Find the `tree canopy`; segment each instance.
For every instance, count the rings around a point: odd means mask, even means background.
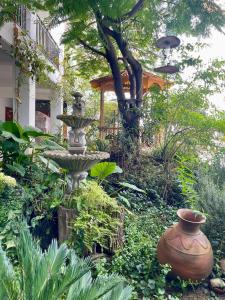
[[[155,40],[162,35],[174,33],[192,35],[196,36],[200,35],[204,36],[209,35],[212,28],[222,31],[225,24],[225,16],[224,12],[218,4],[213,0],[141,0],[84,0],[80,1],[60,0],[18,0],[14,1],[10,0],[3,0],[1,4],[3,8],[0,13],[0,22],[10,19],[15,12],[18,4],[25,4],[31,9],[39,9],[48,11],[50,15],[48,22],[50,27],[66,21],[67,26],[62,41],[72,48],[82,46],[89,55],[94,67],[96,64],[96,58],[98,58],[100,70],[102,66],[105,70],[105,65],[101,63],[104,60],[111,70],[114,79],[115,91],[117,97],[119,110],[122,118],[122,124],[126,134],[130,136],[132,140],[139,141],[140,131],[140,112],[142,108],[143,101],[142,74],[143,64],[146,68],[153,69],[153,63],[157,56],[157,52],[154,45]],[[128,105],[122,83],[121,70],[125,70],[128,72],[130,84],[130,97],[132,103]]]

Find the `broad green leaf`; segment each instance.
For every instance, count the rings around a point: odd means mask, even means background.
[[[132,184],[125,182],[119,182],[119,185],[125,187],[136,191],[142,193],[147,193],[145,191]]]
[[[120,202],[124,205],[129,208],[131,207],[129,200],[125,197],[121,195],[118,195],[118,198]]]
[[[24,131],[22,127],[16,122],[10,121],[6,121],[1,124],[3,130],[9,132],[13,134],[18,138],[22,138],[23,136]]]
[[[114,173],[115,173],[116,169],[117,166],[115,162],[102,162],[93,166],[90,171],[90,175],[93,177],[96,177],[100,179],[101,180],[105,179],[105,178]]]
[[[15,246],[15,242],[12,240],[10,240],[6,242],[5,243],[7,249],[14,248]]]
[[[52,137],[52,135],[45,133],[39,129],[38,128],[28,127],[24,127],[24,131],[23,136],[30,137]]]
[[[35,149],[53,150],[65,150],[65,148],[61,146],[57,143],[49,139],[46,139],[44,140],[39,143],[34,143],[32,144]]]
[[[6,131],[2,131],[1,136],[2,136],[7,139],[13,138],[12,139],[16,142],[21,144],[23,143],[27,143],[27,140],[20,138],[17,137],[17,136],[10,132]]]
[[[17,163],[14,162],[13,165],[7,164],[6,165],[7,167],[10,171],[15,172],[21,176],[23,177],[25,174],[25,168],[21,165]]]
[[[52,172],[59,173],[60,173],[60,168],[57,163],[52,160],[47,159],[41,155],[38,155],[38,157],[43,164],[44,162],[45,166],[47,166]]]
[[[117,165],[114,172],[112,173],[123,173],[122,167],[121,169],[118,165]]]

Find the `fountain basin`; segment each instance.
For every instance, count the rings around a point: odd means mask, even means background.
[[[72,154],[68,151],[67,150],[63,151],[56,150],[52,151],[45,151],[44,154],[45,157],[54,160],[61,167],[66,169],[71,173],[81,172],[86,171],[89,169],[95,164],[110,157],[109,153],[105,152],[97,152],[99,151],[93,152],[87,152],[84,154]]]
[[[95,121],[97,121],[97,119],[95,118],[81,116],[71,115],[58,115],[57,118],[58,119],[65,123],[68,126],[73,128],[74,129],[78,129],[83,128],[88,126]]]

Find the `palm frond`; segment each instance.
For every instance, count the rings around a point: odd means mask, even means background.
[[[103,296],[102,300],[127,300],[131,298],[132,292],[132,288],[129,286],[124,287],[124,284],[122,283],[118,285],[112,291],[107,294],[108,295]]]
[[[112,299],[110,298],[111,292],[113,295],[113,290],[118,288],[117,287],[123,282],[122,278],[116,275],[113,275],[109,276],[102,276],[93,281],[88,285],[90,286],[86,286],[82,289],[77,288],[76,284],[71,287],[73,291],[73,298],[67,299],[68,300],[76,299],[77,300],[93,300],[104,299],[104,295],[109,297],[105,299]],[[118,293],[119,297],[122,292],[122,288]]]
[[[99,277],[94,281],[92,280],[91,271],[92,264],[90,258],[84,259],[78,258],[73,250],[69,250],[66,244],[62,244],[59,248],[57,241],[53,240],[47,251],[43,252],[40,247],[37,241],[33,240],[32,236],[27,228],[23,225],[19,227],[20,231],[20,236],[16,244],[18,257],[19,271],[14,272],[13,267],[0,245],[0,299],[21,300],[57,300],[61,299],[72,300],[95,300],[99,299],[104,300],[125,300],[129,299],[131,288],[123,288],[123,281],[120,277],[113,275],[109,277]]]
[[[13,267],[6,255],[1,246],[0,247],[0,299],[18,299],[19,291],[19,287],[17,279],[16,281],[16,276],[14,272]]]

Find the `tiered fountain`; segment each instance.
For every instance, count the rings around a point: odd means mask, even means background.
[[[109,158],[109,154],[105,152],[90,152],[86,151],[86,140],[84,128],[93,123],[97,119],[84,116],[84,100],[82,100],[82,94],[77,92],[73,94],[73,111],[72,115],[58,115],[57,118],[64,122],[68,126],[72,128],[69,132],[69,145],[68,150],[60,151],[62,150],[47,151],[44,153],[45,157],[54,160],[61,167],[68,170],[71,179],[71,183],[68,187],[68,193],[72,193],[75,189],[79,188],[80,182],[86,178],[88,173],[87,172],[93,165],[102,160]],[[69,209],[61,206],[59,209],[58,214],[59,241],[61,242],[68,239],[71,233],[71,228],[70,224],[74,218],[75,213],[73,209]]]

